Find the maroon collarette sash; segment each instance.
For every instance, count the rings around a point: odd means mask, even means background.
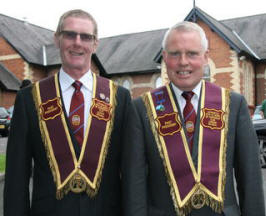
[[[97,76],[93,72],[93,94],[87,128],[85,133],[81,151],[79,158],[76,157],[73,145],[64,113],[62,109],[62,101],[60,93],[58,78],[58,74],[36,83],[33,89],[33,95],[39,119],[39,123],[43,141],[47,152],[47,155],[56,185],[57,191],[56,195],[57,199],[61,199],[64,195],[70,191],[77,193],[85,191],[91,197],[96,195],[100,185],[102,173],[113,127],[114,116],[116,104],[116,94],[117,88],[113,82],[104,78]]]
[[[157,89],[144,95],[143,99],[150,121],[152,131],[165,168],[166,175],[168,179],[175,208],[179,215],[186,215],[193,209],[198,209],[206,205],[210,206],[215,212],[221,212],[223,208],[224,198],[225,174],[226,138],[227,136],[229,107],[229,91],[223,88],[218,87],[208,82],[202,81],[202,88],[200,106],[200,114],[199,133],[198,146],[198,162],[197,167],[194,166],[183,126],[169,85]]]

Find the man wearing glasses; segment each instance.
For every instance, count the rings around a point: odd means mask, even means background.
[[[91,70],[91,58],[98,45],[97,24],[92,16],[83,10],[71,10],[62,15],[55,33],[55,44],[59,48],[62,62],[62,67],[58,73],[19,91],[16,99],[7,151],[7,159],[4,194],[4,216],[25,215],[49,215],[64,216],[68,215],[75,216],[89,215],[94,216],[121,216],[120,175],[120,156],[127,112],[130,102],[130,95],[128,91],[121,87],[116,86],[112,81],[95,75]],[[33,191],[29,192],[29,178],[33,168]],[[32,159],[35,163],[32,169]]]

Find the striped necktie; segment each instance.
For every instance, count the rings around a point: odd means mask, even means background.
[[[80,89],[81,89],[82,84],[81,82],[76,80],[72,85],[75,89],[75,90],[72,97],[71,102],[69,116],[70,124],[76,139],[81,147],[82,146],[84,130],[84,99],[83,94]]]
[[[195,128],[196,118],[196,113],[191,102],[191,98],[193,97],[194,93],[191,91],[187,92],[183,92],[182,95],[185,99],[186,100],[186,104],[183,111],[183,115],[185,123],[187,134],[188,142],[190,150],[191,151],[192,151],[193,141],[194,132]]]

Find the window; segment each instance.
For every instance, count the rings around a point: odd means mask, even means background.
[[[210,81],[210,69],[209,65],[205,65],[204,68],[204,72],[203,79],[207,81]]]

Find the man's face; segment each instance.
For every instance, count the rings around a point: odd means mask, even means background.
[[[207,51],[204,52],[201,43],[200,37],[198,32],[192,31],[181,31],[173,30],[169,35],[166,45],[165,51],[164,49],[163,54],[163,58],[166,64],[168,77],[171,82],[180,89],[184,91],[189,91],[193,90],[203,77],[204,71],[204,67],[207,63],[208,58],[207,55]]]
[[[64,21],[63,29],[59,35],[55,36],[55,42],[59,49],[60,49],[60,53],[62,62],[62,66],[65,72],[71,74],[75,71],[82,71],[83,73],[87,72],[90,68],[91,60],[92,53],[96,51],[96,48],[98,43],[97,39],[93,38],[89,39],[88,35],[93,35],[94,27],[93,23],[89,19],[77,17],[67,17]],[[79,34],[86,34],[85,37]]]

